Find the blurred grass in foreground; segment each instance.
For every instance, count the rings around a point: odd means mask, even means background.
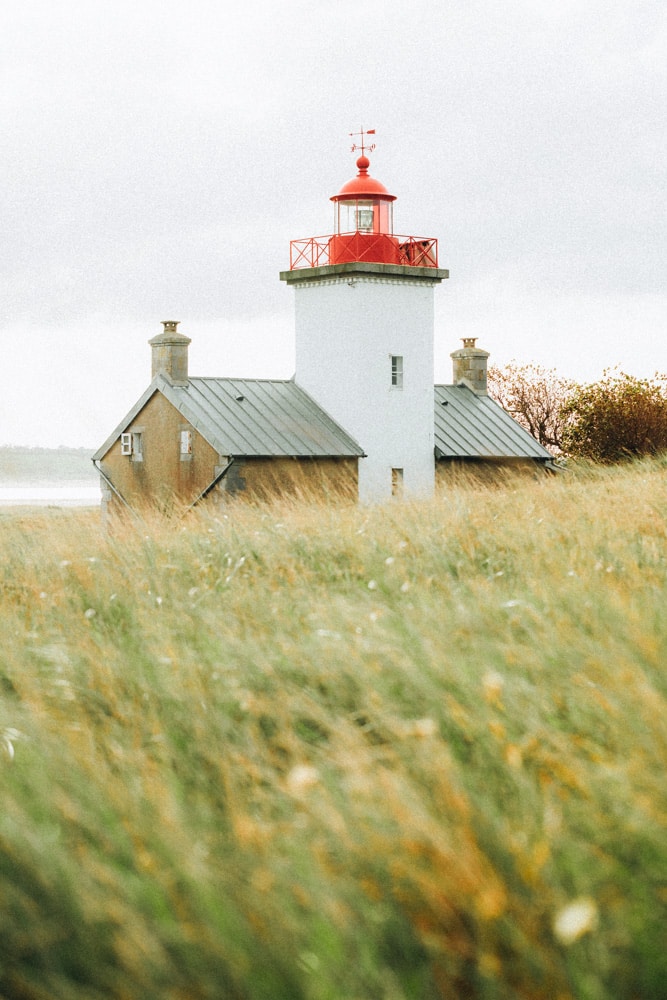
[[[191,515],[181,521],[150,517],[105,536],[91,512],[2,512],[0,699],[0,996],[14,1000],[196,1000],[429,1000],[467,997],[560,1000],[656,1000],[667,995],[667,886],[666,699],[667,463],[654,460],[619,469],[578,469],[561,477],[485,488],[461,480],[434,502],[369,509],[296,503]]]

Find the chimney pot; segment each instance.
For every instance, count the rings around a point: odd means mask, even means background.
[[[177,328],[180,321],[162,321],[163,331],[149,341],[152,352],[152,379],[160,373],[176,385],[186,385],[188,381],[188,347],[191,342],[190,338],[178,332]]]
[[[489,352],[476,348],[476,338],[466,337],[462,338],[463,346],[451,354],[453,362],[453,384],[465,383],[476,393],[480,395],[487,395],[487,365]]]

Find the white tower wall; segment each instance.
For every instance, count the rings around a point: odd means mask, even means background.
[[[391,470],[402,470],[402,491],[405,496],[430,496],[434,489],[434,313],[433,290],[444,274],[440,272],[404,268],[401,275],[352,273],[349,264],[345,273],[334,273],[333,267],[319,277],[312,273],[300,281],[292,271],[296,308],[296,382],[357,440],[367,455],[359,461],[359,500],[374,503],[391,497],[398,475]],[[392,356],[402,357],[402,387],[392,385]]]

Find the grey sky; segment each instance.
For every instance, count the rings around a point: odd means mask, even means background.
[[[397,233],[438,237],[441,265],[450,268],[451,279],[437,290],[436,380],[450,380],[450,354],[464,336],[476,336],[495,362],[536,361],[574,378],[593,379],[615,364],[639,376],[667,370],[665,264],[665,108],[667,65],[667,12],[662,0],[402,0],[248,0],[244,3],[100,0],[5,0],[0,9],[0,106],[2,123],[0,225],[0,316],[5,378],[0,403],[0,443],[99,445],[151,378],[148,339],[159,331],[161,319],[177,319],[191,338],[191,372],[198,375],[288,377],[293,373],[292,294],[277,277],[289,264],[289,239],[332,232],[331,196],[356,172],[347,134],[362,126],[378,130],[370,169],[397,197],[394,219]]]

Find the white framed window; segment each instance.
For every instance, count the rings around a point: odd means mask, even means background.
[[[391,355],[391,386],[394,388],[403,388],[404,367],[403,366],[403,356]]]
[[[134,461],[143,461],[143,435],[142,431],[134,430],[130,432],[123,432],[120,439],[121,445],[121,455],[128,456]]]

